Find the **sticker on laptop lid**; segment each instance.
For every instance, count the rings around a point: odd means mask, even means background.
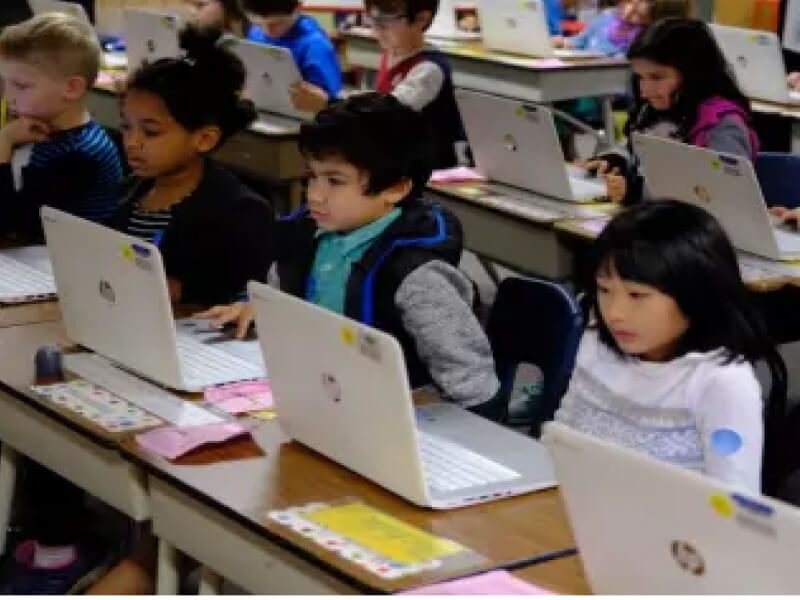
[[[340,334],[342,341],[347,345],[352,347],[356,345],[357,339],[357,334],[355,330],[352,326],[346,325],[342,327]]]
[[[171,31],[177,30],[178,24],[176,17],[172,15],[165,15],[161,21],[163,27]]]
[[[358,348],[360,353],[364,356],[378,363],[382,361],[382,356],[379,338],[371,331],[367,330],[361,330],[358,337]]]
[[[733,501],[727,496],[723,494],[713,494],[709,499],[710,506],[718,515],[727,518],[733,517],[735,512],[735,507]]]
[[[285,54],[278,48],[274,46],[260,44],[259,49],[261,53],[275,59],[281,60],[285,58]]]
[[[133,262],[136,256],[136,254],[132,246],[128,244],[123,244],[120,250],[121,256],[125,261],[129,262]]]

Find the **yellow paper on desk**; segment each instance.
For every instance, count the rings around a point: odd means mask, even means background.
[[[390,560],[404,564],[418,564],[460,552],[464,548],[452,541],[434,536],[359,502],[355,502],[314,511],[305,515],[304,518],[348,538],[357,544]]]

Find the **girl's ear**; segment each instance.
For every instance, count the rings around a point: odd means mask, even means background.
[[[219,145],[221,138],[221,131],[219,127],[215,125],[210,125],[202,127],[193,133],[194,145],[199,153],[204,154],[211,152]]]

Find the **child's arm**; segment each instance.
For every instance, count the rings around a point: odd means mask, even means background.
[[[471,281],[456,268],[442,261],[432,261],[418,268],[408,275],[396,292],[395,301],[404,327],[413,339],[420,357],[426,365],[431,376],[446,397],[467,408],[471,408],[489,401],[497,394],[500,386],[496,373],[490,344],[472,309],[474,291]]]
[[[396,86],[392,93],[400,102],[416,111],[421,111],[436,99],[441,91],[445,81],[445,76],[441,68],[431,61],[424,61],[413,68],[402,82]]]
[[[330,100],[335,100],[339,98],[342,87],[342,77],[341,70],[335,50],[331,44],[316,44],[309,47],[302,62],[299,66],[303,79],[324,91]]]
[[[744,125],[739,117],[730,115],[723,118],[709,133],[705,144],[707,149],[743,157],[752,157],[754,153],[746,125]]]
[[[0,164],[7,164],[11,162],[14,150],[18,146],[31,143],[38,143],[46,141],[50,133],[50,129],[48,125],[38,120],[23,117],[14,120],[4,126],[0,132]]]
[[[37,238],[41,236],[41,227],[39,209],[44,204],[60,209],[70,211],[84,203],[94,180],[97,176],[97,164],[77,156],[63,159],[46,170],[28,171],[23,179],[21,188],[17,189],[11,163],[0,164],[0,229],[32,235]]]
[[[698,426],[702,439],[705,467],[705,473],[712,477],[741,486],[754,492],[760,491],[760,480],[763,446],[763,404],[760,387],[749,364],[741,363],[724,366],[713,373],[697,395]]]

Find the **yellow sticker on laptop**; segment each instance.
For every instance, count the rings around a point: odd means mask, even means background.
[[[346,538],[368,550],[401,564],[418,564],[455,554],[463,550],[462,546],[449,540],[437,537],[360,502],[350,503],[316,510],[306,514],[304,518]]]
[[[341,330],[341,338],[344,343],[349,346],[355,346],[357,340],[357,336],[356,332],[354,328],[349,326],[343,326]]]
[[[123,259],[129,262],[133,262],[135,258],[135,252],[133,248],[129,245],[123,245],[121,249],[121,254]]]

